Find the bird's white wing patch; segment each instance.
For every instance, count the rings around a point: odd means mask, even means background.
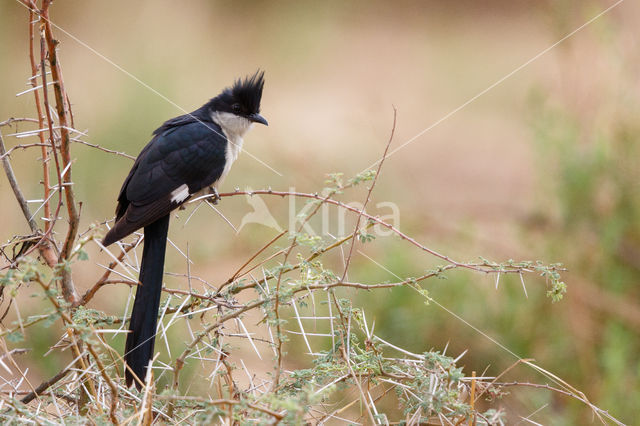
[[[177,188],[173,191],[171,193],[171,201],[176,203],[180,203],[187,199],[189,196],[189,189],[187,185],[183,184]]]

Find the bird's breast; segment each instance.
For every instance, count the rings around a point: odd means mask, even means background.
[[[237,137],[233,140],[227,136],[227,144],[225,152],[225,163],[223,171],[220,177],[216,183],[216,186],[222,182],[229,172],[233,163],[238,157],[242,149],[243,140],[242,137]]]

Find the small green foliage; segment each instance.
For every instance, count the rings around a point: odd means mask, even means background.
[[[360,229],[357,234],[358,240],[362,243],[367,243],[372,241],[375,239],[375,235],[370,233],[366,233],[366,229]]]
[[[421,287],[416,283],[415,282],[411,285],[425,300],[424,304],[428,306],[431,300],[428,290]]]
[[[43,326],[48,328],[49,327],[55,323],[60,317],[60,314],[57,312],[55,312],[47,316],[43,322]]]
[[[375,178],[376,174],[375,170],[370,169],[362,172],[358,174],[349,180],[348,185],[349,186],[355,186],[363,182],[366,182],[371,181]]]
[[[15,343],[20,342],[24,340],[24,335],[19,331],[15,331],[11,332],[6,335],[6,339],[10,342]]]
[[[547,291],[547,296],[552,298],[552,301],[555,302],[562,300],[567,289],[565,283],[561,281],[552,280],[552,286],[551,290]]]
[[[563,266],[560,264],[552,264],[548,266],[544,265],[540,262],[536,263],[535,270],[539,272],[541,276],[546,278],[550,281],[551,289],[547,292],[547,296],[551,298],[553,302],[560,301],[564,296],[567,290],[567,287],[565,283],[561,281],[561,277],[558,271]]]
[[[196,424],[214,424],[219,423],[221,418],[222,418],[226,415],[226,411],[222,410],[219,406],[215,405],[208,405],[198,410],[196,416],[195,415]]]
[[[325,189],[326,192],[331,192],[343,187],[344,186],[343,179],[343,173],[331,173],[327,175],[327,179],[325,181],[325,185],[328,185]]]
[[[320,249],[322,245],[322,238],[319,236],[301,232],[296,234],[295,233],[296,242],[301,245],[305,246],[310,247],[312,251],[316,251]]]
[[[440,279],[447,279],[447,276],[443,274],[447,268],[446,266],[441,265],[437,267],[437,268],[426,271],[426,274],[432,274],[435,278]]]
[[[509,392],[498,386],[490,386],[487,390],[485,394],[485,400],[492,402],[503,398],[508,395],[509,395]]]
[[[298,279],[294,280],[294,283],[299,287],[305,288],[310,285],[327,284],[334,282],[337,278],[333,272],[324,268],[323,264],[319,260],[309,261],[305,260],[301,254],[298,255],[300,273]]]
[[[79,249],[77,253],[77,256],[78,260],[83,261],[85,261],[89,259],[89,257],[87,253],[84,250],[80,249]]]
[[[103,312],[98,310],[87,308],[83,306],[79,306],[75,311],[74,309],[72,318],[74,322],[79,325],[86,326],[102,327],[109,326],[113,325],[116,320],[119,320],[116,317],[107,315]]]
[[[492,408],[486,411],[480,416],[475,420],[478,425],[488,425],[486,426],[495,425],[499,425],[501,426],[506,424],[506,412],[502,410],[497,410]]]

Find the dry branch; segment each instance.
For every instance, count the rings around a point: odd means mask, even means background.
[[[44,215],[47,219],[51,218],[50,204],[49,199],[50,184],[49,179],[49,163],[44,130],[45,128],[39,91],[37,89],[38,85],[37,81],[38,71],[38,65],[35,59],[34,46],[34,37],[36,21],[34,19],[35,2],[32,0],[29,9],[29,55],[32,74],[30,79],[33,90],[37,114],[38,128],[43,131],[38,132],[38,136],[42,145],[41,150],[43,174],[43,193],[45,201],[44,210]],[[46,227],[45,232],[52,226],[52,222],[48,222]],[[42,74],[46,73],[46,69],[42,69]]]
[[[47,45],[47,55],[54,84],[53,86],[61,138],[60,149],[63,164],[65,171],[61,183],[67,184],[64,189],[69,222],[66,236],[61,250],[59,262],[62,263],[69,260],[76,238],[78,230],[79,217],[76,207],[74,192],[72,187],[71,170],[70,141],[66,99],[67,99],[59,60],[56,49],[58,42],[53,37],[49,15],[49,7],[52,0],[43,0],[41,14],[41,20]],[[79,300],[72,281],[70,268],[62,268],[62,287],[64,296],[68,303],[75,305]],[[44,92],[46,95],[46,77],[45,68],[42,66],[42,72]],[[45,109],[49,110],[47,100],[45,96]],[[50,136],[53,142],[53,130]],[[52,127],[51,120],[48,126]]]
[[[39,235],[40,233],[37,224],[33,218],[25,198],[18,184],[10,162],[10,158],[6,154],[6,150],[1,132],[0,133],[0,154],[2,157],[1,161],[2,161],[4,170],[15,197],[31,230],[34,235]],[[40,254],[49,267],[53,268],[57,263],[57,257],[50,243],[45,238],[40,238],[36,245]]]

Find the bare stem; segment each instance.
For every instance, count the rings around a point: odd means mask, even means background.
[[[38,133],[41,145],[41,149],[43,174],[43,193],[45,202],[44,209],[44,216],[49,219],[51,218],[49,195],[50,191],[49,174],[49,162],[44,130]],[[38,65],[35,58],[34,49],[34,31],[35,25],[34,16],[35,2],[31,0],[31,4],[29,10],[29,55],[32,73],[31,84],[34,89],[37,88],[37,84]],[[39,90],[33,90],[37,114],[38,128],[42,130],[45,128],[44,119],[40,98]],[[54,222],[48,221],[44,231],[47,232],[53,223]],[[43,84],[43,90],[46,90],[46,86]],[[46,70],[42,70],[43,74]]]
[[[346,259],[342,280],[345,280],[350,264],[359,231],[360,222],[367,205],[370,200],[372,192],[376,184],[383,164],[386,158],[395,133],[397,118],[397,110],[394,105],[393,122],[391,132],[382,157],[379,162],[377,170],[374,176],[373,181],[367,193],[366,199],[361,210],[358,214],[352,237],[351,243],[348,255]]]

